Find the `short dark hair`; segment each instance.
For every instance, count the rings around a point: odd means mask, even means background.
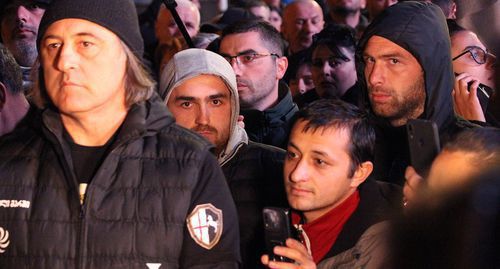
[[[347,61],[349,58],[340,51],[339,47],[343,47],[353,52],[354,54],[356,47],[356,35],[355,30],[351,27],[346,25],[336,24],[328,24],[322,31],[318,33],[313,36],[313,43],[310,48],[311,54],[318,46],[323,45],[327,46],[334,54],[345,61]]]
[[[19,66],[13,56],[4,45],[0,42],[0,82],[4,84],[9,91],[14,94],[20,93],[23,90],[22,85],[22,72]]]
[[[285,47],[284,42],[279,32],[270,24],[266,22],[259,20],[244,20],[226,27],[222,32],[221,39],[221,43],[225,37],[232,34],[237,34],[251,32],[255,32],[259,33],[260,37],[264,41],[264,45],[273,53],[277,53],[280,57],[284,55]]]
[[[349,177],[353,176],[357,168],[364,162],[369,161],[373,162],[375,141],[375,131],[373,127],[369,122],[368,115],[355,106],[338,99],[320,99],[311,103],[296,113],[293,120],[294,125],[299,121],[307,122],[302,131],[306,132],[310,131],[314,132],[320,129],[326,129],[330,128],[343,129],[349,132],[350,140],[348,151],[351,163],[349,173]]]

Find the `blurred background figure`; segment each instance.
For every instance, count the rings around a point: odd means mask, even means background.
[[[20,68],[11,54],[4,46],[1,42],[0,45],[0,136],[1,136],[13,130],[16,125],[26,114],[29,108],[29,105],[24,95],[22,87],[22,77]]]
[[[282,13],[281,9],[277,8],[273,6],[270,6],[270,14],[269,23],[275,27],[278,32],[281,32],[281,27],[283,19],[282,18]]]
[[[433,196],[439,196],[440,193],[462,188],[479,175],[485,171],[500,167],[500,129],[488,127],[466,130],[460,133],[452,140],[445,145],[433,162],[428,177],[425,181],[417,174],[413,168],[408,168],[405,174],[406,180],[404,188],[404,195],[408,205],[413,205],[426,200],[426,196],[422,196],[426,192]]]
[[[366,6],[366,0],[326,0],[326,3],[328,11],[328,15],[325,19],[326,23],[341,24],[348,25],[356,30],[356,34],[359,38],[369,22],[367,17],[361,12]]]
[[[324,23],[323,11],[319,4],[313,0],[298,0],[291,3],[285,7],[283,14],[282,34],[284,38],[288,43],[288,56],[310,47],[313,41],[313,35],[320,32],[323,29]]]
[[[457,6],[454,0],[431,0],[431,2],[439,6],[442,10],[444,14],[447,19],[456,19]]]
[[[4,0],[0,2],[0,24],[1,36],[0,40],[12,54],[21,68],[23,76],[23,87],[25,91],[29,90],[32,86],[32,82],[30,77],[31,69],[38,55],[36,47],[36,39],[40,22],[47,6],[52,0]]]
[[[286,75],[292,96],[294,101],[302,95],[306,93],[311,90],[314,90],[314,82],[312,76],[311,67],[311,59],[310,52],[306,50],[295,54],[289,57],[289,67]]]
[[[475,176],[465,185],[452,192],[446,192],[426,198],[424,202],[416,207],[411,209],[406,216],[392,226],[393,233],[392,238],[393,245],[390,250],[393,255],[393,263],[385,268],[405,268],[409,269],[426,268],[454,269],[483,268],[500,268],[500,260],[498,254],[500,247],[500,173],[498,169],[486,172]]]
[[[246,5],[246,9],[251,13],[257,17],[257,18],[267,22],[270,22],[270,15],[271,11],[270,8],[264,1],[260,0],[251,0],[253,1],[249,1]]]
[[[370,21],[372,20],[382,12],[387,7],[397,3],[399,1],[395,0],[366,0],[366,7]]]
[[[456,75],[453,93],[455,112],[462,117],[468,120],[483,122],[496,126],[500,126],[500,115],[496,115],[488,109],[490,101],[494,98],[498,98],[498,94],[494,93],[496,88],[495,81],[495,73],[494,66],[496,62],[496,57],[492,54],[488,50],[475,33],[458,25],[455,20],[448,20],[448,28],[450,34],[453,69]]]

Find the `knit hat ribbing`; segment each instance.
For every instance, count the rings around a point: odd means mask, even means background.
[[[95,23],[115,33],[130,49],[139,59],[142,59],[143,51],[143,40],[139,28],[138,18],[133,0],[53,0],[47,9],[40,23],[37,39],[37,45],[40,50],[40,43],[48,27],[53,23],[60,20],[70,18],[83,19]]]

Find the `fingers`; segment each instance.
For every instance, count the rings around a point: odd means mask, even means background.
[[[408,166],[406,169],[405,173],[405,177],[406,179],[405,184],[403,188],[403,192],[405,203],[411,204],[416,198],[419,189],[423,182],[423,178],[418,174],[412,166]]]
[[[480,83],[476,78],[466,73],[462,73],[456,77],[452,94],[454,105],[455,113],[468,120],[485,121],[484,114],[481,107],[479,100],[477,96],[477,89]]]

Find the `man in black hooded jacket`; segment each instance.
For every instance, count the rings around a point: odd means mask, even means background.
[[[424,119],[433,121],[438,127],[440,139],[444,143],[469,123],[456,120],[453,110],[451,95],[454,76],[451,62],[450,47],[445,18],[438,6],[428,3],[411,1],[396,4],[386,9],[366,30],[360,41],[358,55],[362,59],[359,71],[366,84],[366,105],[372,113],[377,129],[377,135],[374,178],[403,185],[405,168],[410,165],[406,129],[405,125],[409,119]]]

